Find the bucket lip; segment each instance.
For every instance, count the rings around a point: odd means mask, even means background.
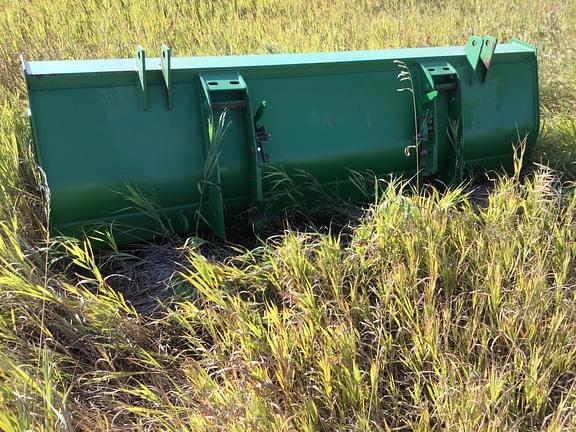
[[[225,56],[172,57],[171,70],[181,70],[230,69],[232,68],[288,66],[386,61],[393,60],[407,60],[444,57],[458,57],[464,55],[464,46],[451,46],[447,47],[402,48],[398,49],[329,52],[307,53],[271,54],[237,55]],[[57,60],[27,61],[23,62],[25,75],[30,76],[63,75],[68,74],[129,72],[137,70],[135,59],[87,59],[85,60]],[[497,44],[495,54],[510,54],[535,53],[534,47],[520,41],[513,40],[509,43]],[[161,62],[159,57],[146,58],[146,70],[161,71]]]

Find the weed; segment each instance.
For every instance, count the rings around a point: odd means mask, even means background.
[[[137,1],[1,1],[0,11],[0,142],[0,429],[9,431],[30,430],[231,430],[353,430],[376,431],[405,430],[576,430],[575,256],[576,240],[574,177],[576,90],[575,56],[576,2],[549,0],[524,2],[441,1],[247,0],[201,2]],[[370,173],[350,172],[355,188],[373,202],[345,236],[330,230],[300,232],[288,229],[247,251],[239,246],[223,249],[192,238],[179,245],[158,246],[148,252],[115,250],[105,257],[94,253],[90,244],[55,238],[46,245],[48,200],[40,174],[34,168],[18,55],[33,59],[131,57],[136,43],[156,49],[165,41],[180,55],[388,48],[406,46],[462,44],[471,33],[523,38],[539,47],[543,132],[532,160],[539,162],[529,174],[498,178],[480,204],[467,187],[453,186],[442,193],[426,187],[414,194],[403,181],[375,179]],[[306,173],[264,172],[278,198],[299,203],[297,184],[313,190],[318,186]],[[132,189],[132,205],[164,224],[154,197]],[[349,206],[322,194],[331,211],[350,214]],[[101,233],[114,246],[113,234]],[[457,160],[456,174],[465,168]],[[212,178],[208,163],[205,179]],[[198,186],[210,190],[209,181]]]

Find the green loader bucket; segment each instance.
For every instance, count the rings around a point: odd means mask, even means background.
[[[511,169],[515,143],[524,138],[530,150],[538,135],[539,115],[536,48],[519,41],[498,45],[493,37],[471,37],[466,46],[309,54],[172,58],[170,49],[163,45],[160,58],[148,58],[140,46],[135,59],[23,62],[37,162],[45,173],[51,193],[51,221],[52,233],[80,237],[111,226],[118,244],[151,239],[169,230],[182,234],[211,230],[225,239],[225,214],[255,207],[266,209],[278,196],[283,184],[298,189],[297,176],[307,172],[319,184],[349,200],[357,197],[350,173],[369,172],[379,177],[414,176],[435,178],[446,183],[458,178],[464,169]],[[301,191],[301,200],[313,199],[312,192]]]

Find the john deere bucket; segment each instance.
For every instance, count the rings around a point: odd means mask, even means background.
[[[525,137],[529,149],[537,139],[539,116],[536,48],[519,41],[498,45],[493,37],[471,37],[466,46],[310,54],[172,58],[170,49],[163,45],[160,58],[148,58],[140,46],[135,59],[23,62],[37,162],[45,172],[51,195],[52,233],[78,236],[111,226],[119,244],[148,239],[169,229],[184,234],[208,229],[225,238],[224,213],[267,205],[284,179],[307,172],[318,184],[353,200],[352,172],[370,172],[377,176],[431,177],[447,183],[469,169],[510,169],[514,144]]]

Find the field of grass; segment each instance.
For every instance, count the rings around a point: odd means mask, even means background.
[[[418,430],[481,431],[576,430],[576,196],[572,183],[576,173],[576,2],[572,0],[483,1],[479,0],[234,0],[194,1],[0,0],[0,423],[0,431],[120,430],[219,431],[361,430],[366,431]],[[497,179],[483,206],[473,203],[466,189],[417,195],[406,193],[401,184],[390,185],[345,232],[288,229],[251,248],[206,243],[194,238],[167,245],[96,255],[87,244],[46,240],[48,208],[30,152],[30,133],[25,115],[26,96],[18,58],[43,59],[133,57],[137,42],[154,54],[165,41],[177,55],[295,52],[463,44],[470,34],[491,34],[504,41],[515,36],[539,48],[542,131],[536,153],[525,164],[536,168],[525,179],[517,175]]]

